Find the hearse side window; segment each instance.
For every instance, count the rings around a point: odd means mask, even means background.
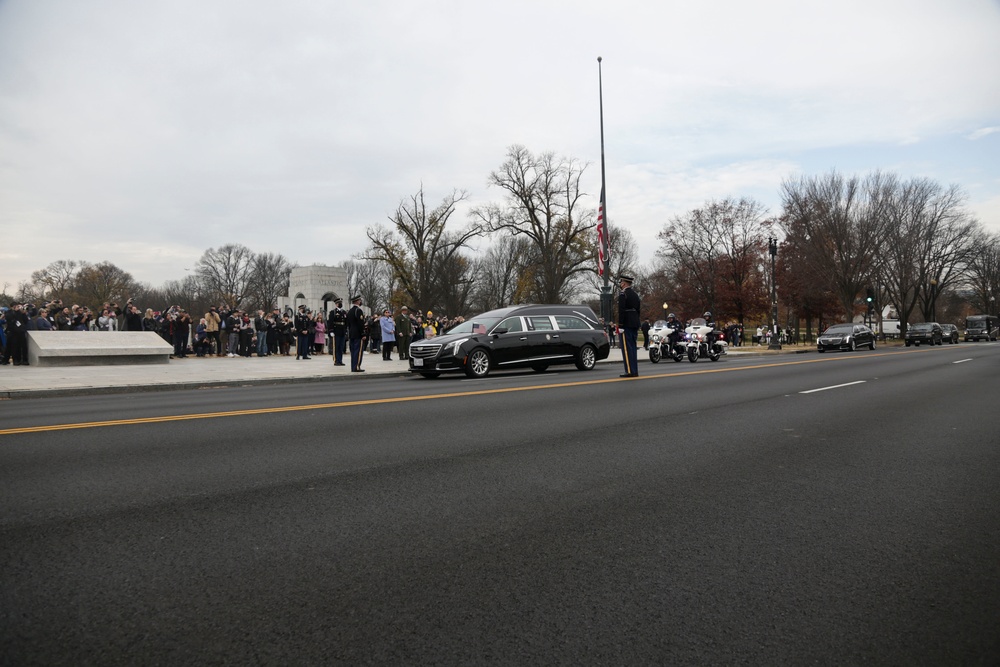
[[[557,315],[555,318],[557,325],[560,330],[589,330],[590,328],[584,321],[577,317],[571,316],[561,316]]]
[[[498,328],[506,328],[509,333],[522,332],[523,330],[520,317],[513,317],[503,320],[498,326]]]
[[[531,316],[526,318],[529,330],[535,331],[550,330],[554,330],[549,316]]]

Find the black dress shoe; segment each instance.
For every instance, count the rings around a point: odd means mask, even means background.
[[[622,378],[626,378],[633,377],[633,375],[629,374],[622,374],[618,377]]]

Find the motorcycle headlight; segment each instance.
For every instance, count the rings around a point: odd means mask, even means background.
[[[652,342],[657,343],[659,343],[662,337],[658,334],[654,334],[652,337]]]

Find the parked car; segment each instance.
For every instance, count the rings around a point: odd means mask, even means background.
[[[904,337],[905,346],[909,347],[912,345],[918,346],[922,343],[927,343],[931,345],[943,345],[943,331],[941,326],[936,322],[923,322],[908,325]]]
[[[876,347],[876,337],[873,331],[865,325],[859,324],[844,323],[830,326],[817,338],[817,348],[820,353],[830,350],[848,350],[853,351],[860,347],[866,346],[873,351]]]
[[[554,364],[575,364],[579,370],[592,370],[597,361],[608,357],[610,352],[609,340],[593,311],[588,306],[568,305],[524,305],[498,309],[467,319],[443,335],[413,343],[409,349],[409,370],[430,379],[446,372],[464,372],[470,377],[485,378],[492,370],[525,367],[541,373]]]
[[[943,340],[951,344],[958,344],[960,340],[960,335],[958,327],[953,324],[941,324]]]

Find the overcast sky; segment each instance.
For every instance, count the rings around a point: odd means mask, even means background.
[[[594,208],[601,185],[597,57],[602,55],[609,222],[632,231],[647,263],[658,246],[656,234],[671,217],[719,197],[752,195],[777,214],[781,181],[802,174],[889,172],[963,186],[970,209],[991,229],[1000,231],[1000,3],[995,0],[681,1],[508,0],[504,2],[369,0],[0,0],[0,285],[10,289],[56,259],[109,260],[153,286],[184,277],[207,248],[238,242],[258,252],[280,252],[298,264],[337,264],[366,247],[365,226],[384,223],[402,199],[423,188],[430,205],[457,189],[468,190],[470,206],[501,198],[485,184],[513,143],[590,163],[583,183]]]

